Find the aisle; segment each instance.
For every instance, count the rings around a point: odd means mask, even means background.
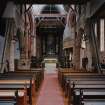
[[[60,89],[57,78],[57,73],[52,73],[54,74],[45,74],[45,78],[43,84],[42,85],[42,89],[41,87],[40,93],[38,98],[37,103],[36,105],[64,105],[64,101],[61,90]]]

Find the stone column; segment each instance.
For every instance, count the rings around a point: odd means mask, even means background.
[[[32,43],[32,56],[36,56],[36,37],[34,35],[32,38],[33,42]]]
[[[31,44],[32,48],[32,51],[31,49],[32,53],[32,57],[33,55],[35,58],[36,55],[36,51],[37,49],[36,42],[37,44],[36,39],[37,35],[36,34],[36,20],[34,20],[33,28],[34,26],[32,37],[32,46]]]
[[[28,38],[28,29],[26,29],[25,34],[25,59],[29,60],[28,59],[28,43],[29,45]]]
[[[15,67],[14,62],[14,56],[15,44],[15,40],[11,40],[10,49],[10,58],[9,67],[10,65],[9,69],[10,71],[14,71],[14,65]]]

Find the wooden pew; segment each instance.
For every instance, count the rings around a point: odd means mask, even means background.
[[[62,79],[61,81],[60,79],[60,83],[63,89],[65,86],[66,81],[69,81],[71,79],[78,80],[83,79],[87,79],[87,78],[91,80],[93,80],[97,78],[100,80],[103,80],[105,77],[105,75],[102,75],[94,73],[72,73],[68,74],[63,74]]]
[[[14,96],[12,96],[12,97],[7,99],[7,96],[6,98],[4,97],[3,98],[1,93],[0,95],[0,105],[16,105],[17,103],[17,96],[16,92],[17,94],[16,90]],[[4,94],[3,95],[4,96]]]
[[[84,84],[79,85],[75,84],[77,85],[74,89],[73,87],[72,93],[69,97],[69,99],[68,104],[72,103],[74,105],[84,105],[83,102],[85,100],[94,100],[95,103],[98,102],[102,103],[100,101],[100,100],[104,100],[104,105],[105,103],[105,85],[97,85],[99,84],[95,85],[84,85],[86,84],[82,85]],[[71,95],[73,98],[73,100],[71,100]],[[92,104],[93,105],[91,102],[90,105]]]
[[[67,75],[69,76],[64,76],[62,80],[62,84],[61,85],[63,89],[65,92],[66,95],[67,93],[69,82],[71,84],[77,82],[78,83],[80,81],[84,82],[86,85],[86,82],[90,81],[89,84],[92,80],[93,81],[96,83],[98,83],[94,81],[100,81],[98,82],[102,84],[102,80],[104,84],[105,78],[105,76],[103,75],[85,75],[87,74],[83,75],[84,74],[80,75],[73,75],[71,76]],[[88,83],[87,82],[87,84],[88,84]]]
[[[101,98],[97,99],[83,99],[81,103],[83,105],[105,105],[105,100],[103,99],[99,99]],[[98,101],[97,102],[97,100],[98,100]]]
[[[10,100],[2,100],[1,98],[0,103],[0,105],[16,105],[16,101],[14,99]]]
[[[79,96],[74,95],[74,92],[76,92],[75,94],[79,93],[77,92],[75,91],[80,90],[82,90],[80,89],[84,90],[88,89],[88,93],[89,91],[91,92],[93,92],[89,90],[93,90],[91,89],[95,90],[93,89],[98,90],[100,90],[100,92],[103,88],[105,91],[105,77],[103,77],[105,76],[101,77],[101,80],[98,80],[99,77],[100,79],[100,75],[95,77],[95,75],[92,81],[91,77],[93,76],[87,76],[89,75],[85,76],[87,75],[84,76],[80,78],[81,77],[77,78],[79,77],[76,78],[76,75],[73,79],[72,76],[69,81],[69,86],[68,84],[69,88],[67,90],[66,88],[66,93],[70,93],[68,94],[69,100],[68,104],[69,102],[69,104],[73,101],[73,105],[80,105],[77,103],[80,102],[79,98],[80,100],[80,95],[78,99],[77,97]],[[71,101],[72,96],[74,100],[72,100]],[[97,92],[97,94],[100,98],[101,94],[100,97]],[[90,97],[89,95],[88,97]],[[76,101],[76,104],[75,103]]]
[[[23,105],[28,105],[27,102],[27,98],[26,91],[22,90],[0,90],[0,104],[4,104],[3,103],[6,105],[7,102],[11,103],[9,104]]]
[[[83,90],[83,91],[86,90],[87,88],[88,92],[91,92],[92,95],[93,90],[96,90],[97,93],[97,90],[100,90],[101,91],[103,88],[105,92],[105,83],[103,84],[103,82],[101,84],[100,81],[99,82],[97,81],[97,84],[96,81],[91,81],[91,82],[90,81],[88,81],[88,84],[87,83],[84,83],[83,81],[82,82],[80,81],[81,83],[78,84],[79,83],[71,84],[69,85],[69,91],[68,92],[69,94],[68,94],[69,100],[68,103],[70,104],[71,102],[73,102],[73,105],[80,105],[77,103],[80,102],[81,100],[79,100],[82,97],[80,96],[81,94],[78,91]],[[92,83],[92,82],[94,82]],[[98,95],[98,93],[97,94]],[[86,82],[87,82],[87,81]],[[83,82],[83,83],[82,83]],[[90,83],[89,83],[90,82]],[[95,83],[94,83],[95,82]],[[92,91],[91,90],[92,90]],[[90,97],[90,96],[89,96]],[[72,98],[73,97],[73,98]],[[73,99],[73,100],[72,100]],[[75,104],[76,103],[76,104]]]
[[[30,77],[34,77],[32,75],[34,75],[35,81],[34,83],[36,84],[37,82],[37,90],[39,88],[41,83],[44,78],[44,70],[43,70],[39,68],[40,69],[26,70],[19,70],[15,72],[11,72],[3,74],[0,76],[0,81],[3,80],[8,80],[6,79],[10,80],[6,82],[12,81],[12,83],[10,82],[11,83],[7,83],[3,81],[3,85],[1,81],[0,85],[1,84],[0,88],[1,87],[2,87],[1,90],[2,88],[6,90],[7,89],[11,88],[12,89],[23,89],[24,87],[24,83],[20,83],[20,80],[24,81],[22,80],[27,80],[27,78],[31,80],[33,79],[29,77],[31,76],[30,75],[32,76]],[[29,97],[32,93],[32,95],[33,97],[33,93],[36,93],[32,91],[33,92],[28,91],[31,89],[29,88],[34,86],[32,84],[32,86],[26,83],[25,86],[28,88],[27,93],[30,93]],[[17,80],[16,81],[18,80],[19,83],[17,83],[15,82],[14,84],[13,80]],[[32,103],[32,99],[31,101],[30,105]],[[34,89],[33,87],[32,90]],[[6,88],[7,87],[9,88]]]
[[[31,71],[40,71],[41,75],[41,79],[43,82],[44,78],[44,68],[31,68]]]
[[[70,69],[67,68],[65,69],[58,70],[58,79],[60,83],[62,80],[62,76],[65,75],[69,75],[74,73],[91,73],[94,74],[92,73],[99,74],[92,71],[88,71],[80,70],[76,70],[69,68]],[[91,74],[89,74],[89,75],[90,75]]]
[[[27,89],[27,94],[29,97],[29,103],[32,105],[34,101],[32,100],[35,100],[35,83],[34,79],[31,78],[33,78],[32,75],[27,76],[23,75],[22,76],[16,75],[8,75],[10,76],[6,75],[4,77],[4,74],[1,78],[0,76],[0,88],[5,89],[9,89],[7,88],[12,89],[24,89],[25,86]]]
[[[94,71],[90,71],[82,70],[75,70],[72,68],[59,68],[58,72],[58,76],[61,75],[63,74],[61,73],[83,73],[81,72],[88,73],[96,73]]]
[[[19,69],[16,71],[22,71],[23,72],[30,71],[31,72],[36,71],[41,73],[41,76],[40,76],[42,79],[43,81],[44,77],[44,69],[42,68],[33,68],[29,69],[26,70],[22,69],[21,70]]]
[[[100,85],[105,85],[105,80],[104,79],[102,80],[95,79],[97,80],[93,79],[95,80],[86,79],[88,80],[81,80],[83,79],[80,80],[76,81],[78,80],[74,81],[72,80],[68,82],[67,82],[64,88],[66,98],[67,97],[69,96],[68,92],[69,93],[71,87],[69,85],[73,86],[72,87],[72,88],[76,85],[74,84],[82,85],[80,84],[84,85],[95,85],[93,86]],[[87,87],[88,87],[89,86],[87,86]]]
[[[43,81],[41,77],[41,73],[38,71],[30,71],[32,72],[28,71],[17,71],[12,73],[15,75],[30,75],[28,74],[34,75],[36,87],[36,91],[38,91],[41,85],[42,81]],[[10,74],[11,74],[11,73],[10,72]]]
[[[37,69],[24,70],[17,70],[16,73],[18,72],[23,73],[35,73],[36,79],[36,91],[38,91],[40,87],[42,82],[44,79],[44,70],[41,68],[35,68]]]
[[[66,69],[62,69],[64,70],[59,70],[58,73],[58,78],[60,83],[63,88],[63,89],[66,93],[66,96],[70,97],[69,98],[68,105],[72,104],[73,105],[99,105],[95,103],[97,102],[101,105],[105,105],[105,75],[98,74],[98,73],[83,71],[77,70],[77,71]]]

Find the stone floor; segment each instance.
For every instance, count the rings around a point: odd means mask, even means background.
[[[39,95],[38,99],[37,100],[37,104],[35,105],[65,105],[65,101],[62,93],[61,88],[58,82],[57,75],[57,73],[52,73],[48,74],[50,73],[45,73],[45,78],[42,85]]]

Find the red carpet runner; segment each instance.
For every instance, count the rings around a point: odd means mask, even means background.
[[[40,91],[39,98],[38,96],[37,104],[35,105],[64,105],[64,101],[61,90],[60,89],[57,78],[57,74],[46,74],[45,77],[44,81],[42,85],[42,87]]]

